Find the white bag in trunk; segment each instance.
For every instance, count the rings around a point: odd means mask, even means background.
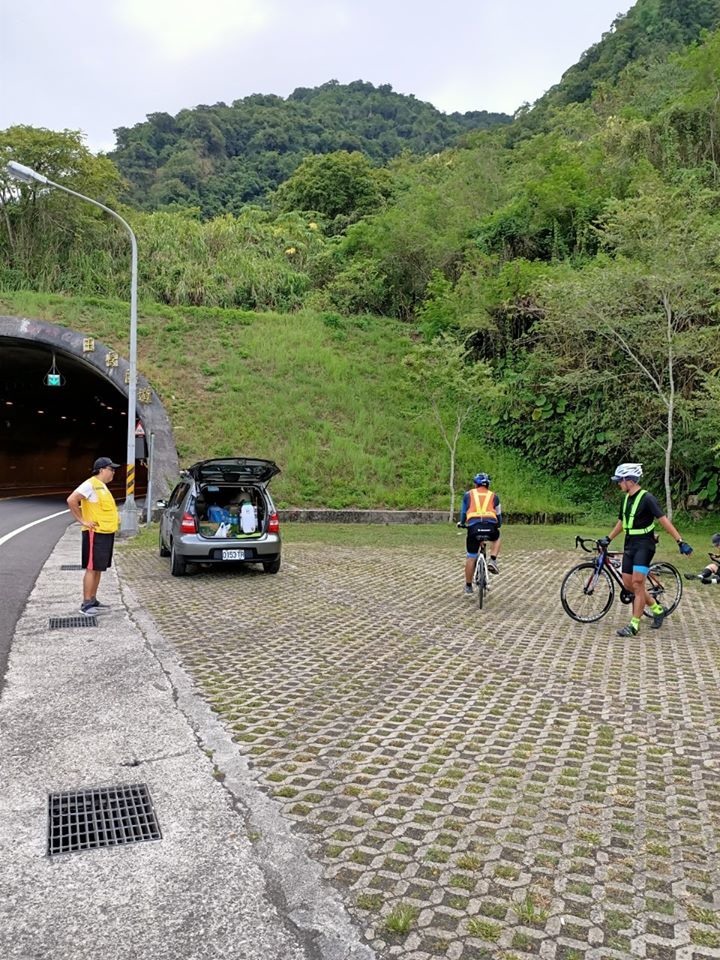
[[[247,502],[242,504],[240,512],[240,523],[241,531],[247,534],[256,532],[257,528],[257,515],[255,507],[251,504]]]

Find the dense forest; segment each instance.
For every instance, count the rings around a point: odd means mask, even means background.
[[[478,111],[445,115],[428,103],[394,92],[389,84],[378,86],[358,80],[344,86],[333,80],[317,88],[297,88],[287,99],[272,95],[253,95],[227,105],[223,103],[183,110],[174,117],[166,113],[151,113],[145,122],[116,130],[117,148],[110,155],[131,187],[125,199],[139,208],[151,210],[170,205],[196,206],[206,218],[227,212],[238,213],[246,203],[259,200],[286,180],[308,155],[333,153],[337,151],[361,152],[377,164],[386,162],[404,152],[432,153],[453,145],[465,131],[485,129],[511,121],[507,115]]]
[[[344,317],[383,316],[406,323],[416,338],[418,356],[444,357],[449,405],[458,381],[451,366],[485,371],[477,401],[488,413],[480,428],[495,444],[516,450],[541,472],[563,478],[581,503],[596,495],[599,477],[623,459],[644,461],[651,483],[664,485],[668,502],[700,509],[720,507],[720,453],[716,431],[720,386],[720,0],[640,0],[535,106],[521,108],[512,124],[489,124],[498,118],[445,118],[447,137],[463,136],[444,150],[421,138],[432,117],[412,100],[404,122],[389,116],[380,126],[406,138],[403,146],[364,125],[389,92],[369,85],[327,86],[287,98],[249,98],[232,107],[198,108],[173,118],[154,120],[120,132],[113,157],[92,157],[78,135],[18,127],[0,133],[0,150],[113,206],[125,201],[141,247],[141,296],[166,304],[320,313],[330,325]],[[0,178],[0,284],[3,288],[126,296],[127,256],[124,238],[93,210]],[[227,144],[231,116],[242,117],[247,139],[255,106],[258,126],[270,130],[268,109],[284,132],[279,105],[306,119],[313,103],[328,112],[336,96],[359,121],[354,133],[339,123],[325,139],[308,140],[272,178],[232,181],[227,164],[249,162],[248,139]],[[151,194],[161,169],[188,161],[206,171],[192,195]],[[229,178],[217,209],[200,196],[216,175]],[[187,131],[207,129],[210,119],[218,130],[216,162],[205,140]],[[279,144],[266,139],[266,163],[276,162]]]

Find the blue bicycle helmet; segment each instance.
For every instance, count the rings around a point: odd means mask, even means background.
[[[485,486],[489,487],[491,481],[490,476],[486,473],[477,473],[473,478],[473,483],[478,486]]]
[[[712,534],[711,541],[714,546],[720,546],[720,533]]]

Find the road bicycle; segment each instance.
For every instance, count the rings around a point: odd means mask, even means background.
[[[583,562],[573,567],[564,577],[560,592],[562,605],[566,613],[577,622],[589,623],[598,621],[607,614],[614,600],[617,586],[621,603],[632,604],[634,597],[633,592],[626,589],[623,583],[621,570],[622,552],[611,552],[601,541],[575,536],[575,547],[580,546],[586,553],[596,553],[595,560]],[[665,609],[665,616],[669,615],[678,607],[683,589],[681,575],[671,563],[661,562],[650,565],[645,587],[655,603],[660,603]],[[652,619],[653,612],[647,606],[643,614]]]
[[[487,540],[479,538],[478,543],[479,547],[478,554],[473,573],[472,584],[477,594],[479,609],[483,608],[486,594],[489,592],[490,584],[490,579],[487,561],[486,548]],[[461,529],[467,529],[467,526],[458,524]]]

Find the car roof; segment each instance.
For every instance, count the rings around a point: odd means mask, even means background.
[[[228,482],[247,483],[245,482],[266,483],[277,474],[281,472],[279,467],[272,461],[256,458],[242,457],[217,458],[200,461],[187,468],[184,472],[197,481]]]

